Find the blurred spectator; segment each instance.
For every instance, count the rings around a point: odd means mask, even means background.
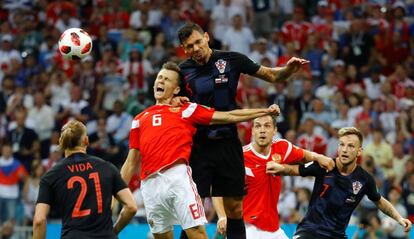
[[[330,73],[327,73],[325,81],[326,83],[316,88],[315,95],[317,97],[322,100],[325,104],[329,104],[329,102],[333,97],[334,93],[338,90],[336,78],[335,74],[332,72],[328,72]]]
[[[19,193],[19,183],[26,178],[27,172],[23,166],[13,155],[12,146],[9,144],[3,144],[1,148],[2,155],[0,158],[0,225],[8,220],[12,220],[16,219],[16,208],[18,203]]]
[[[313,26],[312,24],[304,20],[304,9],[300,7],[296,7],[294,10],[292,21],[287,21],[283,24],[282,31],[284,35],[285,41],[289,41],[294,43],[294,49],[299,52],[303,49],[307,41],[308,35],[314,31]]]
[[[12,60],[16,60],[20,63],[22,60],[19,51],[13,48],[13,36],[9,34],[4,34],[6,35],[2,35],[1,39],[0,58],[0,67],[1,71],[6,72],[13,72],[12,63],[11,65]]]
[[[153,27],[159,26],[161,22],[161,18],[162,16],[161,11],[157,8],[152,6],[152,5],[149,0],[139,0],[136,4],[136,10],[131,13],[129,20],[129,24],[131,28],[137,29],[141,27],[142,27],[141,16],[143,14],[147,14],[148,16],[148,26]]]
[[[375,129],[373,133],[373,141],[364,148],[363,155],[365,158],[368,154],[372,156],[376,165],[378,165],[383,168],[385,177],[387,178],[391,176],[393,172],[392,168],[393,166],[393,153],[391,145],[384,140],[382,131],[379,129]]]
[[[50,101],[52,109],[56,112],[58,112],[61,106],[70,102],[71,98],[71,93],[72,83],[66,76],[63,72],[59,71],[54,71],[56,72],[51,73],[50,81],[46,88],[45,93],[47,97],[50,97]]]
[[[22,195],[24,203],[24,210],[25,222],[24,224],[29,226],[32,225],[33,218],[35,206],[37,199],[40,181],[41,178],[45,171],[44,167],[40,161],[34,161],[32,165],[32,167],[30,175],[24,183],[23,189],[22,191]]]
[[[314,123],[314,129],[313,129],[315,133],[316,134],[320,135],[326,138],[328,135],[329,129],[329,125],[332,121],[330,113],[328,113],[325,109],[323,101],[321,99],[315,98],[312,102],[312,109],[310,112],[306,112],[303,116],[301,120],[302,125],[309,118],[313,119]]]
[[[380,89],[381,85],[385,80],[385,76],[381,74],[380,68],[376,67],[371,67],[369,77],[363,78],[363,82],[365,86],[366,93],[369,98],[373,100],[377,99],[380,97],[381,91]]]
[[[343,54],[348,63],[354,65],[359,68],[363,67],[363,66],[367,65],[370,55],[371,49],[373,48],[374,44],[372,37],[365,29],[365,20],[360,18],[356,18],[352,20],[350,30],[349,32],[343,35],[343,43],[344,45],[343,50]]]
[[[150,83],[151,78],[154,73],[151,62],[146,59],[144,59],[142,54],[135,46],[130,51],[128,60],[122,64],[122,76],[117,75],[116,69],[116,65],[112,64],[112,72],[104,77],[104,85],[106,86],[106,90],[108,90],[108,86],[113,87],[113,84],[117,83],[116,89],[122,85],[124,88],[129,86],[131,95],[136,95],[138,90],[148,91],[152,90],[150,86],[152,82]],[[104,102],[104,108],[109,110],[108,103],[114,103],[112,102]],[[125,79],[128,79],[128,82],[125,82]],[[105,100],[108,95],[105,94]],[[121,99],[118,95],[117,99]]]
[[[55,26],[62,34],[66,29],[73,28],[79,28],[81,25],[80,20],[79,22],[78,18],[71,16],[71,13],[67,10],[63,10],[59,15],[59,17],[55,24]]]
[[[13,156],[21,162],[25,166],[26,170],[30,172],[32,163],[33,159],[34,161],[35,156],[39,154],[40,143],[38,139],[38,136],[34,130],[25,126],[25,124],[27,115],[26,110],[22,109],[18,109],[15,113],[15,128],[11,129],[8,134],[8,141],[12,146]]]
[[[246,16],[244,15],[244,11],[241,6],[235,3],[235,0],[220,0],[219,4],[214,6],[211,15],[211,20],[212,20],[215,27],[214,28],[214,34],[218,40],[223,41],[224,37],[223,33],[227,32],[232,26],[233,17],[238,14],[242,17],[242,22],[246,21]]]
[[[114,139],[116,144],[123,147],[128,145],[129,132],[133,118],[126,112],[125,111],[123,102],[119,100],[116,100],[113,105],[113,114],[110,115],[107,120],[106,127],[108,133],[111,134]]]
[[[406,207],[408,216],[408,218],[412,223],[414,220],[414,173],[411,173],[407,175],[407,184],[403,189],[402,198],[404,202],[404,206]]]
[[[297,112],[297,117],[296,121],[297,123],[301,122],[303,115],[308,112],[311,112],[313,99],[315,98],[313,89],[313,85],[311,80],[307,79],[303,81],[302,92],[301,92],[299,97],[295,100],[295,108]]]
[[[160,69],[160,65],[168,59],[168,47],[164,32],[158,32],[156,36],[153,45],[147,47],[144,54],[144,59],[148,59],[151,64],[151,66],[155,66],[156,67],[152,70],[157,73]]]
[[[396,239],[406,239],[408,234],[404,232],[404,228],[400,225],[392,220],[383,213],[381,212],[378,214],[382,221],[382,228],[387,236],[387,238]],[[392,187],[388,194],[388,198],[390,202],[402,217],[407,218],[407,211],[404,206],[401,202],[401,195],[402,191],[400,187]]]
[[[34,107],[29,110],[28,115],[26,120],[27,126],[33,129],[36,133],[40,142],[40,150],[42,158],[47,157],[49,152],[50,140],[52,132],[55,126],[54,118],[55,120],[55,114],[50,106],[48,106],[45,102],[44,94],[39,91],[34,94]]]
[[[291,127],[292,123],[290,119],[292,114],[292,110],[291,110],[294,103],[293,99],[289,98],[285,89],[287,85],[283,82],[278,82],[273,85],[275,86],[274,87],[275,91],[269,94],[268,99],[268,104],[276,104],[278,105],[280,109],[280,113],[276,120],[277,120],[277,126],[278,132],[280,132],[283,136]]]
[[[306,118],[303,123],[303,133],[298,137],[297,141],[297,145],[302,148],[311,151],[322,154],[326,154],[327,140],[324,136],[315,133],[315,120],[312,118]]]
[[[303,49],[302,54],[304,58],[309,60],[310,62],[310,68],[312,77],[317,81],[321,81],[322,71],[322,64],[323,50],[319,47],[318,43],[318,39],[316,34],[310,34],[307,36],[307,40],[305,44]]]
[[[268,43],[267,39],[263,38],[258,38],[255,44],[255,49],[250,53],[250,57],[253,61],[257,62],[261,62],[263,58],[267,57],[270,61],[271,62],[270,67],[275,66],[276,64],[277,57],[267,48],[268,44]]]
[[[46,172],[59,162],[62,158],[62,153],[60,150],[59,146],[56,144],[51,144],[49,149],[49,153],[48,157],[42,160],[41,163],[45,170]]]
[[[81,68],[81,72],[79,76],[77,84],[82,90],[82,94],[84,99],[88,101],[89,105],[94,109],[97,110],[102,101],[104,90],[103,85],[101,79],[95,71],[94,66],[94,62],[91,56],[88,56],[82,60]]]
[[[97,120],[97,131],[89,136],[90,143],[89,150],[88,148],[90,154],[95,155],[104,159],[105,160],[110,162],[119,167],[123,164],[123,156],[119,155],[120,149],[115,142],[113,137],[106,129],[107,124],[105,118],[101,118]]]
[[[224,32],[223,41],[222,39],[223,48],[227,50],[239,52],[246,55],[250,54],[252,44],[254,43],[255,39],[252,32],[250,28],[244,27],[242,18],[240,14],[237,14],[232,17],[232,26],[228,28],[226,32]]]

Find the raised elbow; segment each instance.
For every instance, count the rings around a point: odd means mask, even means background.
[[[33,219],[33,227],[37,228],[42,226],[45,225],[46,225],[46,217],[38,216],[34,215],[36,216]]]
[[[136,214],[138,209],[136,204],[133,204],[129,205],[125,205],[124,207],[126,211],[130,214],[136,215],[134,214]]]

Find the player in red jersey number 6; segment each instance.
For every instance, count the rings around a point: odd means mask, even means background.
[[[208,239],[203,225],[206,221],[201,200],[191,176],[191,169],[188,164],[192,144],[197,125],[222,124],[240,122],[267,115],[279,115],[279,106],[273,105],[266,109],[245,109],[222,112],[194,103],[186,103],[180,107],[170,105],[171,100],[180,90],[179,84],[180,80],[179,75],[180,69],[175,63],[165,63],[158,74],[154,84],[154,96],[156,100],[156,105],[150,107],[135,117],[130,134],[130,150],[126,161],[121,170],[122,177],[128,182],[140,166],[140,175],[142,182],[141,188],[148,221],[151,231],[156,239],[161,238],[173,238],[173,224],[180,224],[190,239]]]

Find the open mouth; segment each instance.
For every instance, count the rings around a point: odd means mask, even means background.
[[[350,157],[347,155],[341,155],[342,158],[346,158],[346,159]]]
[[[164,92],[164,88],[160,86],[156,87],[156,92]]]
[[[259,139],[264,140],[267,138],[264,136],[259,136]]]

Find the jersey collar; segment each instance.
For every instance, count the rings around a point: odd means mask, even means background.
[[[271,151],[270,149],[269,152],[266,157],[265,155],[259,153],[259,152],[256,151],[253,145],[253,143],[250,143],[250,147],[251,147],[253,153],[257,156],[261,158],[266,160],[270,157]]]

